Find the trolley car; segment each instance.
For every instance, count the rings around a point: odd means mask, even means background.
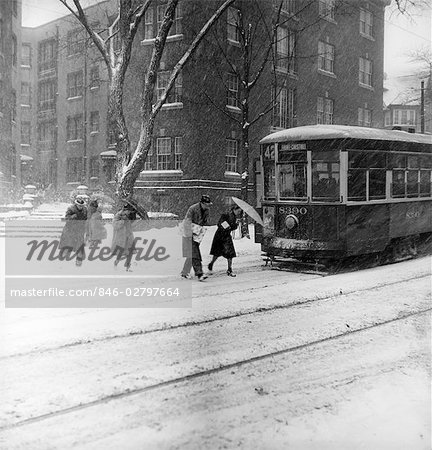
[[[339,260],[346,257],[376,253],[386,254],[388,250],[394,253],[415,252],[419,243],[430,240],[432,233],[432,200],[431,191],[432,169],[432,136],[415,134],[399,131],[335,125],[316,125],[287,129],[270,134],[261,140],[261,158],[260,162],[262,178],[261,203],[264,226],[256,232],[256,241],[261,243],[263,253],[272,258],[283,257],[311,261]]]

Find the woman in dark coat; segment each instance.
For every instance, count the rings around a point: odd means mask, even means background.
[[[85,242],[87,212],[84,200],[80,198],[77,198],[73,205],[69,206],[66,212],[65,217],[66,223],[63,229],[59,244],[62,256],[67,257],[72,251],[76,252],[76,265],[80,267],[85,256],[84,248]]]
[[[227,258],[228,266],[227,275],[233,277],[237,276],[232,271],[232,260],[236,255],[236,254],[231,234],[231,232],[237,229],[239,220],[242,214],[241,208],[236,205],[233,205],[229,212],[222,214],[219,220],[216,232],[213,239],[210,254],[213,255],[212,260],[208,266],[209,271],[212,272],[215,261],[221,256]]]
[[[125,266],[127,271],[130,271],[130,266],[132,254],[134,247],[134,235],[132,229],[133,220],[136,220],[136,213],[133,207],[127,204],[114,216],[113,223],[113,236],[111,248],[113,255],[117,255],[113,265],[117,266],[121,258],[124,256],[126,257]]]
[[[103,220],[102,216],[97,200],[92,200],[89,204],[88,210],[87,212],[88,216],[87,229],[87,238],[90,244],[89,248],[95,247],[102,242],[101,241],[107,237],[107,232]]]

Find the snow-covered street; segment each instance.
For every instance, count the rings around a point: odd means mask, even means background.
[[[263,266],[258,245],[247,239],[235,240],[238,256],[234,262],[237,278],[225,277],[225,261],[217,261],[214,274],[204,284],[192,280],[192,308],[113,308],[3,309],[1,316],[1,351],[0,364],[2,368],[0,428],[0,448],[84,448],[88,449],[201,448],[386,449],[430,449],[430,256],[396,264],[329,276],[283,272]],[[143,283],[138,279],[113,278],[106,284],[113,287],[126,283]],[[214,229],[210,229],[202,245],[203,255],[207,255]],[[83,279],[80,286],[91,285],[91,280]]]

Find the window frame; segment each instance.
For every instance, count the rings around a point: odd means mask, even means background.
[[[172,138],[164,136],[162,137],[156,137],[156,170],[167,171],[165,170],[170,170],[171,163],[172,157]]]
[[[359,57],[359,82],[360,86],[371,88],[373,87],[373,62],[369,58],[363,57]]]
[[[335,46],[327,42],[322,41],[318,41],[318,70],[322,71],[326,73],[334,75],[335,73]]]
[[[335,0],[319,0],[318,5],[318,15],[326,20],[331,21],[335,21]]]
[[[234,139],[226,139],[225,163],[225,172],[238,173],[238,140]]]
[[[360,8],[360,19],[359,23],[360,35],[361,35],[368,38],[374,38],[374,18],[373,13],[369,10],[362,8]]]
[[[226,106],[233,108],[240,109],[239,86],[239,80],[236,74],[231,72],[227,72],[226,93]]]
[[[76,114],[72,116],[67,116],[66,133],[66,142],[77,141],[81,141],[83,138],[83,114]]]
[[[236,7],[230,6],[227,10],[227,41],[236,44],[240,44],[240,31],[238,26],[240,19],[240,12]]]
[[[79,98],[83,96],[84,84],[83,73],[82,69],[78,71],[72,72],[67,74],[67,99]]]

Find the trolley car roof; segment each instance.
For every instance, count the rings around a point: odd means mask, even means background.
[[[432,144],[432,135],[423,135],[394,130],[388,130],[353,126],[333,125],[313,125],[309,126],[304,126],[296,127],[275,132],[263,138],[259,144],[268,144],[277,142],[292,141],[324,140],[345,139],[358,139],[384,141],[402,142],[426,144]]]

